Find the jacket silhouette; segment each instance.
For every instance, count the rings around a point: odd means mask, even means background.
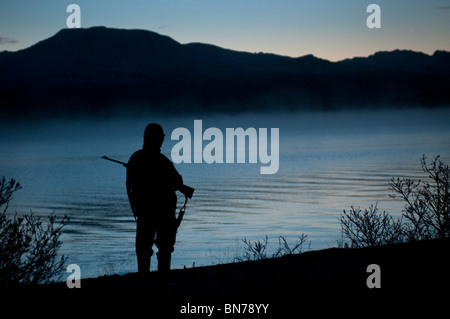
[[[175,191],[181,187],[183,183],[182,178],[170,160],[159,151],[164,139],[164,133],[160,124],[152,123],[146,126],[144,134],[144,144],[142,149],[137,151],[130,157],[127,167],[127,178],[126,182],[128,195],[131,207],[137,221],[136,240],[136,250],[139,273],[149,273],[151,257],[153,253],[154,242],[158,248],[158,271],[167,274],[170,269],[171,254],[174,250],[174,246],[176,239],[175,215],[177,199]]]

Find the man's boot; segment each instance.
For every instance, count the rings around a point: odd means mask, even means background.
[[[152,257],[148,256],[137,255],[138,270],[139,274],[146,275],[150,273],[150,268],[151,258]]]
[[[161,277],[165,279],[167,279],[169,274],[170,268],[171,258],[171,254],[169,253],[163,253],[159,252],[157,253],[158,261],[158,271]]]

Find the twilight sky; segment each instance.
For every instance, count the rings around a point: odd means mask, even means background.
[[[75,3],[81,7],[81,27],[101,26],[130,29],[148,29],[169,36],[181,43],[196,42],[210,43],[235,50],[253,52],[268,52],[296,57],[310,54],[333,61],[359,56],[366,56],[381,50],[408,49],[420,51],[430,54],[439,49],[450,51],[450,0],[247,0],[43,0],[0,0],[0,51],[6,50],[13,51],[24,48],[53,35],[61,29],[66,28],[66,20],[69,15],[66,11],[68,4]],[[370,13],[365,12],[370,3],[378,4],[381,8],[381,29],[369,29],[366,24],[366,20]]]

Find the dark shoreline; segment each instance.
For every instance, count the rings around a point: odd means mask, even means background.
[[[74,305],[80,309],[90,309],[89,313],[114,314],[118,311],[147,311],[164,313],[163,318],[206,318],[207,314],[181,314],[181,308],[187,306],[214,305],[218,310],[209,318],[248,318],[240,314],[225,314],[223,308],[225,304],[269,304],[268,313],[256,315],[252,318],[283,318],[299,311],[315,311],[309,314],[357,314],[356,307],[366,307],[366,311],[383,313],[395,311],[415,313],[417,309],[431,311],[446,306],[445,301],[448,297],[450,258],[450,239],[433,240],[359,249],[337,248],[306,252],[299,255],[288,255],[278,258],[184,269],[172,270],[168,281],[160,278],[156,271],[145,278],[136,273],[81,279],[81,289],[69,289],[65,282],[18,289],[9,290],[4,305],[20,304],[40,306],[47,303],[58,309],[68,309]],[[380,268],[381,288],[368,288],[366,282],[371,273],[366,270],[370,264],[377,264]],[[34,311],[32,306],[20,308],[23,312]]]
[[[145,290],[147,295],[161,298],[161,291],[166,292],[174,299],[194,298],[199,299],[223,299],[249,295],[259,298],[276,296],[279,291],[288,291],[299,296],[305,293],[322,292],[320,293],[350,291],[364,293],[374,291],[415,291],[425,289],[429,290],[445,287],[450,281],[450,275],[446,272],[449,267],[450,238],[434,240],[356,249],[342,248],[332,248],[293,255],[288,255],[278,258],[182,269],[172,269],[168,283],[160,278],[158,272],[152,272],[149,276],[144,278],[137,273],[103,276],[95,278],[82,279],[79,291],[104,289],[126,291]],[[368,289],[366,282],[371,273],[366,270],[370,264],[380,265],[381,275],[381,289]],[[43,291],[49,290],[68,291],[78,289],[69,289],[64,282],[35,287]]]

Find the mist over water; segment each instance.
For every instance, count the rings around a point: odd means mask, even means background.
[[[279,128],[279,171],[272,175],[260,175],[261,163],[251,164],[175,164],[186,184],[196,188],[193,199],[188,203],[186,214],[178,233],[171,267],[178,268],[229,262],[243,253],[240,240],[246,237],[251,240],[262,239],[268,234],[270,243],[269,252],[278,244],[278,236],[283,235],[293,244],[300,233],[308,234],[311,249],[334,247],[341,236],[338,216],[352,205],[364,207],[378,203],[379,208],[399,216],[404,204],[390,199],[388,181],[393,177],[403,176],[422,177],[419,160],[423,153],[431,157],[439,154],[445,162],[450,163],[450,109],[419,109],[294,113],[183,116],[163,117],[159,116],[119,117],[102,120],[98,119],[53,120],[38,123],[14,124],[3,123],[0,128],[0,176],[17,179],[24,187],[15,193],[8,212],[30,212],[42,216],[54,213],[59,216],[69,215],[71,223],[63,229],[61,254],[69,255],[68,263],[80,264],[83,278],[106,274],[133,272],[137,270],[134,248],[135,224],[128,202],[125,185],[125,168],[120,165],[100,159],[103,154],[126,162],[134,151],[141,148],[144,128],[150,122],[159,122],[164,128],[167,137],[161,151],[170,159],[171,148],[179,141],[170,141],[171,132],[177,127],[186,127],[193,135],[195,119],[202,119],[203,130],[216,126],[225,134],[226,128]],[[152,269],[156,269],[156,258],[152,259]],[[185,201],[179,193],[179,206]],[[203,147],[209,142],[203,140]]]

